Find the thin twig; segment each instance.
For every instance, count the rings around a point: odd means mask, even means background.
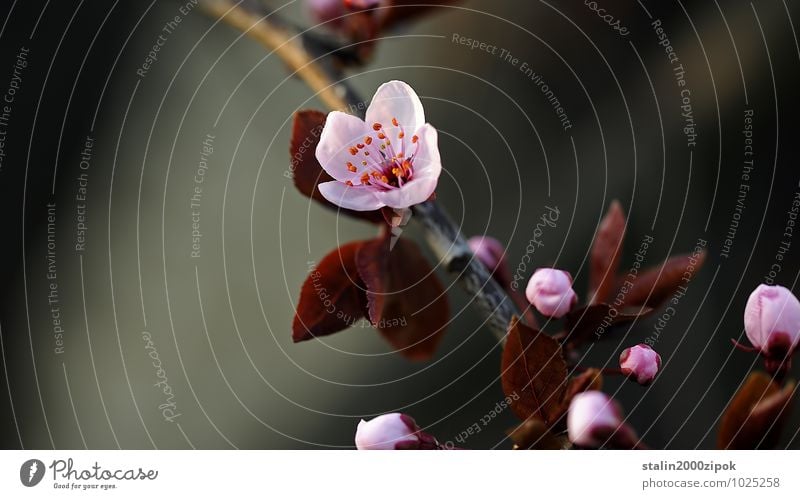
[[[210,16],[219,19],[257,41],[276,53],[284,61],[291,71],[299,77],[316,93],[326,106],[332,110],[347,111],[351,108],[343,96],[347,93],[342,91],[333,79],[329,77],[319,64],[315,64],[313,59],[302,45],[302,39],[269,19],[272,14],[264,16],[226,0],[206,0],[201,3],[201,8]]]
[[[340,83],[337,75],[320,60],[312,57],[308,49],[303,43],[303,36],[284,27],[277,14],[255,9],[251,4],[234,4],[227,0],[207,0],[202,3],[203,10],[209,15],[216,18],[245,33],[274,52],[315,92],[329,109],[356,112],[363,110],[363,103],[352,90]],[[463,235],[438,203],[430,201],[413,207],[414,219],[423,226],[427,243],[447,271],[455,276],[466,293],[472,297],[472,304],[480,310],[486,320],[486,324],[500,342],[504,342],[512,317],[521,315],[513,300],[491,276],[489,271],[473,255]],[[305,37],[306,45],[312,42]]]

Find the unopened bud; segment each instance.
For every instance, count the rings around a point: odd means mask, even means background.
[[[362,450],[437,450],[443,448],[434,437],[421,431],[414,419],[407,415],[399,413],[392,413],[378,416],[369,421],[361,420],[357,428],[355,439],[357,449]]]
[[[661,366],[661,356],[649,346],[645,344],[640,344],[635,346],[625,349],[620,356],[620,367],[624,375],[636,380],[639,384],[648,385],[653,381]]]
[[[746,334],[753,346],[765,356],[768,370],[775,372],[782,369],[788,369],[790,357],[800,342],[800,302],[786,287],[761,285],[750,296],[746,306],[744,319]]]
[[[569,273],[561,270],[549,268],[544,268],[536,271],[531,278],[526,289],[526,296],[528,300],[539,312],[548,317],[560,318],[567,314],[577,302],[578,298],[572,287],[572,278]]]

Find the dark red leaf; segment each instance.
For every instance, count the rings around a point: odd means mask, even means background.
[[[718,436],[718,449],[745,449],[774,448],[778,441],[783,426],[790,410],[789,406],[795,391],[795,383],[789,382],[782,388],[768,375],[762,372],[753,372],[734,397],[723,415]]]
[[[514,450],[560,450],[565,448],[570,445],[568,439],[563,436],[555,436],[540,419],[534,418],[530,418],[519,425],[509,430],[508,434],[514,443]]]
[[[304,282],[293,323],[292,336],[295,343],[341,331],[353,325],[366,315],[367,300],[363,282],[358,273],[356,266],[356,253],[365,242],[359,241],[343,245],[325,256],[311,272]]]
[[[617,272],[621,255],[625,231],[626,219],[621,204],[615,200],[611,204],[607,213],[601,222],[596,234],[590,254],[590,304],[600,303],[608,300],[617,279]]]
[[[603,376],[601,370],[594,368],[590,368],[577,376],[575,376],[570,379],[565,395],[564,400],[565,405],[568,406],[571,402],[575,395],[587,391],[598,391],[602,389],[603,383]]]
[[[543,333],[527,326],[514,316],[511,322],[502,356],[501,372],[502,384],[505,394],[513,399],[511,406],[516,415],[523,420],[533,417],[539,418],[549,427],[560,415],[560,410],[567,383],[567,370],[559,342]]]
[[[576,346],[588,341],[595,341],[604,337],[612,327],[646,317],[654,311],[650,308],[630,309],[621,310],[604,303],[591,305],[574,310],[566,315],[566,325],[567,329],[564,336],[568,344]]]
[[[619,296],[623,296],[624,306],[637,307],[643,306],[657,308],[683,287],[686,287],[705,262],[706,252],[704,251],[696,255],[688,254],[672,257],[660,265],[647,269],[634,280],[623,280],[619,285]]]
[[[412,360],[426,360],[432,357],[440,341],[450,318],[449,306],[444,288],[417,245],[407,238],[397,239],[393,249],[389,247],[391,235],[387,232],[384,236],[367,243],[359,250],[356,257],[359,275],[367,287],[368,315],[373,325],[400,354]]]
[[[567,413],[573,398],[579,393],[592,390],[601,390],[603,383],[603,376],[601,370],[594,368],[590,368],[582,373],[569,379],[560,408],[559,407],[558,415],[551,423],[551,429],[555,428],[563,431],[565,427],[564,417]]]
[[[324,198],[317,188],[320,183],[334,180],[321,166],[316,158],[315,153],[326,118],[324,113],[313,110],[305,110],[295,113],[290,144],[290,156],[292,177],[295,185],[301,193],[330,208],[353,217],[375,223],[383,223],[383,216],[379,210],[362,212],[340,208]]]

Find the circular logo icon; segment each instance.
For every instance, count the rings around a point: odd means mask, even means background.
[[[45,470],[45,466],[43,462],[37,459],[30,459],[22,464],[20,471],[20,479],[23,485],[27,487],[33,487],[40,483],[44,476]]]

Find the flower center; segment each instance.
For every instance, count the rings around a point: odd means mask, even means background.
[[[354,158],[345,165],[351,173],[360,173],[357,184],[349,180],[345,182],[348,186],[358,185],[375,187],[381,190],[387,190],[399,188],[412,179],[414,174],[414,162],[419,146],[418,136],[414,135],[408,140],[403,127],[396,118],[392,118],[392,125],[397,131],[398,144],[393,144],[387,135],[383,124],[375,122],[372,126],[373,133],[364,137],[363,141],[349,148],[349,152]]]

